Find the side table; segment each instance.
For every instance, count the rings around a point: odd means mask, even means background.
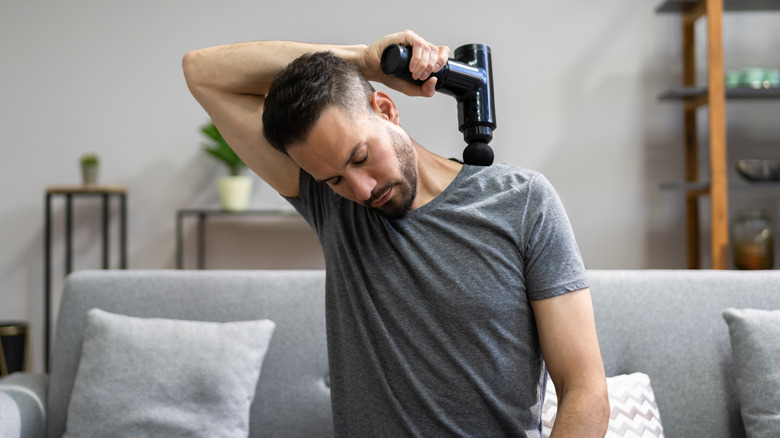
[[[205,269],[205,242],[206,222],[209,217],[219,216],[234,217],[245,217],[249,216],[262,217],[292,218],[301,216],[295,210],[264,210],[260,209],[240,211],[231,211],[211,208],[213,209],[181,209],[177,211],[176,236],[176,243],[177,259],[176,263],[177,269],[183,269],[183,222],[185,217],[192,216],[197,217],[197,242],[196,246],[197,256],[197,269]]]
[[[66,185],[64,186],[50,186],[46,188],[45,203],[45,224],[44,305],[45,368],[48,373],[50,367],[51,319],[51,263],[52,205],[54,197],[63,196],[65,200],[65,276],[72,272],[72,244],[73,198],[80,196],[102,197],[102,269],[109,269],[109,206],[111,197],[119,197],[120,223],[119,264],[121,269],[127,269],[127,204],[126,200],[127,192],[125,186],[115,185]]]

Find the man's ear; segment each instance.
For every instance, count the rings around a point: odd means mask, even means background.
[[[376,91],[372,94],[371,105],[374,111],[380,116],[388,120],[397,125],[399,124],[400,120],[397,107],[390,97],[385,93],[380,91]]]

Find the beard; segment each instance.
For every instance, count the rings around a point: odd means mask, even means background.
[[[381,196],[391,188],[395,188],[397,192],[397,196],[395,196],[379,207],[371,207],[382,216],[392,220],[401,218],[410,212],[417,193],[418,179],[413,145],[409,139],[404,137],[399,133],[388,127],[388,133],[392,140],[398,162],[398,166],[403,180],[392,182],[375,191],[376,195],[372,196],[365,204],[370,206],[379,196]]]

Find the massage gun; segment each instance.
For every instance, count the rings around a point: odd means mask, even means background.
[[[492,140],[492,133],[496,126],[492,76],[491,53],[490,48],[483,44],[469,44],[456,48],[454,55],[440,71],[431,75],[437,78],[436,91],[456,97],[459,128],[468,144],[463,153],[464,163],[486,166],[492,165],[494,154],[488,143]],[[381,68],[384,73],[394,77],[420,83],[412,79],[409,64],[411,56],[411,48],[394,44],[385,49],[381,58]]]

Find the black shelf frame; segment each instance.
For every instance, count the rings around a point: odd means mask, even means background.
[[[51,328],[52,308],[52,263],[53,205],[56,197],[64,197],[65,211],[64,225],[65,253],[65,263],[64,272],[66,276],[73,272],[73,204],[76,197],[100,197],[102,206],[102,269],[110,269],[109,257],[110,251],[110,240],[109,223],[111,215],[111,197],[118,198],[119,206],[118,218],[119,222],[119,269],[127,269],[127,235],[128,231],[127,191],[125,187],[113,185],[99,186],[85,185],[81,186],[48,186],[45,193],[44,266],[44,351],[45,371],[50,373],[52,338]]]
[[[188,217],[195,217],[197,221],[196,248],[197,256],[197,269],[202,270],[206,268],[206,262],[205,257],[206,251],[205,247],[206,235],[206,223],[209,218],[216,217],[231,217],[235,218],[244,217],[260,217],[285,220],[296,219],[304,220],[297,211],[288,209],[282,210],[252,209],[240,211],[232,211],[214,208],[187,208],[177,210],[176,217],[176,269],[184,269],[184,241],[183,222]]]

